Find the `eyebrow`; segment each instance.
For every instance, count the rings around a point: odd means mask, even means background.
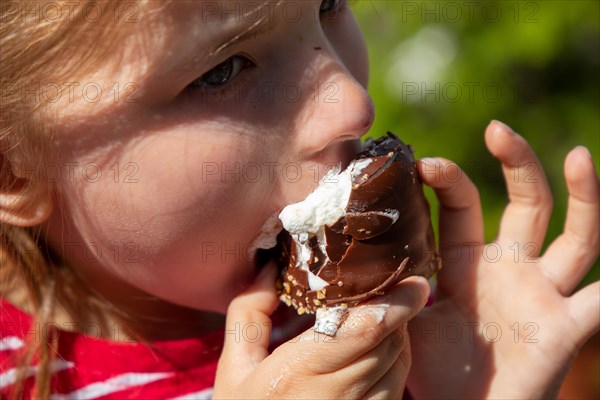
[[[269,24],[265,23],[269,21],[269,14],[267,14],[239,33],[235,35],[209,53],[209,56],[213,57],[221,52],[234,45],[242,43],[245,41],[274,30],[275,26],[273,23]],[[266,0],[261,6],[256,8],[256,12],[260,10],[270,1]],[[284,0],[280,0],[273,7],[278,7]]]

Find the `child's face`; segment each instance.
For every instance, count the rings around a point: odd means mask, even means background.
[[[368,71],[366,51],[359,27],[344,0],[332,1],[283,0],[278,6],[269,1],[257,12],[257,1],[176,1],[148,16],[141,14],[125,42],[97,44],[115,48],[114,55],[91,76],[76,77],[75,100],[56,102],[60,127],[53,141],[56,157],[48,168],[62,167],[56,198],[58,203],[45,229],[50,242],[77,266],[108,297],[122,282],[171,302],[198,309],[224,312],[230,300],[256,276],[256,265],[245,253],[269,216],[287,204],[300,200],[316,186],[319,178],[334,164],[346,165],[356,153],[359,139],[371,126],[375,111],[366,90]],[[267,20],[255,35],[223,49],[214,56],[209,54],[263,16]],[[89,82],[102,85],[102,93],[97,102],[95,86]],[[87,84],[87,99],[76,99]]]

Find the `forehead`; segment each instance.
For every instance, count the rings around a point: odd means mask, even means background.
[[[235,27],[240,28],[249,27],[257,23],[274,20],[275,11],[280,10],[283,4],[287,6],[292,5],[300,11],[300,3],[293,0],[222,0],[218,1],[212,0],[171,0],[154,9],[152,14],[157,14],[158,18],[178,23],[187,27],[196,26],[205,28],[209,27],[221,30],[225,30]],[[308,3],[313,0],[304,0],[303,3]]]
[[[170,0],[158,6],[153,6],[142,21],[141,31],[148,37],[154,37],[152,47],[155,52],[157,44],[163,41],[169,54],[187,52],[192,46],[206,57],[218,52],[235,41],[243,40],[247,34],[272,30],[274,25],[276,12],[281,10],[282,5],[294,4],[297,8],[297,12],[301,12],[299,4],[293,0],[223,0],[219,1],[211,0]],[[313,0],[303,0],[307,3]]]

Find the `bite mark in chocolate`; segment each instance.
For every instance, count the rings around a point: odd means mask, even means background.
[[[321,307],[352,306],[384,293],[401,280],[413,275],[432,276],[441,266],[436,250],[428,203],[424,196],[412,150],[389,131],[387,136],[369,141],[346,170],[333,177],[339,180],[339,186],[321,189],[321,185],[310,195],[311,201],[288,206],[280,215],[284,228],[289,228],[291,234],[284,230],[279,236],[280,257],[278,261],[282,271],[280,297],[287,304],[295,307],[299,313],[313,313]],[[346,203],[342,213],[320,209],[317,200],[321,194],[325,203],[332,204],[330,193],[340,194]],[[318,224],[320,215],[324,222],[327,218],[330,222]],[[305,222],[301,217],[307,215],[310,222]]]

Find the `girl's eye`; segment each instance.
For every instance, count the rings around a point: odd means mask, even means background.
[[[320,7],[320,12],[328,12],[337,9],[341,0],[322,0]]]
[[[209,71],[204,74],[199,78],[192,82],[191,86],[195,87],[216,88],[226,85],[231,80],[235,78],[244,68],[248,67],[252,63],[247,58],[240,56],[234,56],[229,58]]]

